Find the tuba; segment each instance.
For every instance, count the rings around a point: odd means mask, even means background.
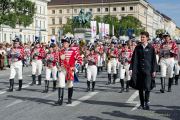
[[[82,46],[86,45],[86,40],[81,40],[79,43],[80,47],[84,47]]]

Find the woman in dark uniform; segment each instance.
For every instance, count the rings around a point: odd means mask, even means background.
[[[136,47],[133,53],[132,60],[132,62],[130,66],[130,72],[132,76],[132,78],[130,84],[131,86],[139,91],[140,104],[141,104],[139,108],[142,109],[149,110],[150,108],[148,103],[149,103],[150,90],[152,89],[152,79],[155,77],[156,73],[156,68],[157,64],[155,50],[151,44],[149,42],[148,44],[149,37],[149,33],[147,32],[142,32],[141,35],[141,43],[138,45]]]

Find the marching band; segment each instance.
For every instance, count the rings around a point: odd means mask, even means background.
[[[23,67],[22,60],[29,58],[32,68],[32,82],[30,85],[36,84],[36,76],[38,76],[38,85],[41,85],[42,78],[42,74],[43,64],[45,67],[45,81],[44,79],[45,87],[43,93],[47,93],[49,89],[49,85],[51,80],[53,81],[53,91],[58,90],[58,100],[54,103],[57,105],[63,105],[64,91],[65,86],[69,87],[68,88],[68,104],[72,104],[73,89],[75,78],[79,72],[82,66],[82,74],[85,68],[85,76],[87,79],[87,92],[91,91],[90,86],[92,79],[92,91],[96,90],[95,89],[95,84],[97,76],[104,70],[103,67],[107,69],[107,85],[116,83],[117,78],[121,79],[120,80],[121,91],[120,89],[119,94],[125,91],[128,92],[130,87],[132,83],[130,84],[133,73],[134,58],[136,53],[137,47],[143,50],[144,47],[144,52],[148,52],[148,50],[152,50],[155,54],[155,58],[152,59],[157,61],[156,71],[159,71],[161,76],[161,87],[160,92],[163,93],[165,92],[166,78],[168,78],[168,92],[172,91],[172,87],[175,79],[175,85],[178,85],[180,67],[178,43],[176,41],[172,40],[169,34],[165,33],[161,39],[163,42],[161,43],[159,38],[155,39],[156,40],[150,42],[141,48],[138,47],[141,42],[131,39],[122,43],[123,42],[113,38],[111,39],[106,36],[106,40],[102,41],[98,40],[97,42],[93,43],[84,42],[83,40],[79,41],[72,38],[64,37],[61,41],[62,45],[61,46],[55,42],[51,43],[47,49],[45,49],[41,46],[40,41],[38,37],[35,38],[35,41],[30,49],[21,47],[19,38],[15,38],[13,41],[13,46],[8,54],[8,57],[10,65],[10,77],[9,79],[10,83],[9,92],[13,92],[14,80],[16,73],[18,74],[19,84],[19,91],[22,89],[23,75],[22,71]],[[145,64],[144,59],[140,56],[137,58],[141,61],[142,60],[140,68],[141,70],[148,69],[142,66]],[[149,89],[147,89],[145,97],[149,94]],[[138,52],[141,56],[144,53]],[[113,82],[111,78],[113,74]],[[145,104],[141,104],[143,108]],[[139,98],[143,100],[142,96]],[[153,73],[155,70],[153,67]],[[139,92],[142,95],[142,91]],[[147,101],[145,102],[149,101],[149,97]]]

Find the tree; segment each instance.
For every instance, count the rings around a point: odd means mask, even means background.
[[[35,3],[32,2],[28,0],[13,0],[15,1],[9,0],[0,0],[0,25],[7,25],[13,28],[17,27],[15,26],[17,25],[21,25],[25,27],[26,27],[33,23],[33,18],[35,14]]]
[[[119,27],[120,35],[127,35],[127,31],[131,29],[132,30],[133,30],[135,35],[140,35],[141,32],[144,31],[144,27],[142,25],[141,21],[136,18],[132,16],[125,16],[127,17],[122,17],[122,18],[119,23],[120,24]]]
[[[73,26],[72,28],[73,24],[72,19],[67,19],[67,23],[64,25],[63,26],[63,30],[64,34],[69,33],[67,32],[73,33]]]
[[[157,29],[156,32],[157,37],[159,34],[162,34],[166,31],[163,29]]]

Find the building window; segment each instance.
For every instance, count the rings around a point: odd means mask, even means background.
[[[60,16],[59,20],[59,24],[62,24],[62,18]]]
[[[110,10],[107,8],[105,8],[105,12],[108,12]]]
[[[4,41],[6,41],[6,34],[4,34]]]
[[[89,10],[91,13],[93,11],[91,7]]]
[[[71,10],[67,9],[67,13],[70,13],[70,11]]]
[[[52,24],[55,25],[55,20],[56,19],[52,18]]]
[[[40,20],[40,29],[42,26],[42,24]]]
[[[52,10],[52,14],[55,14],[55,10]]]
[[[40,6],[40,14],[43,12],[41,11],[42,9]]]
[[[38,20],[36,20],[36,25],[34,26],[38,27]]]
[[[133,11],[133,7],[130,7],[130,11]]]
[[[113,11],[117,11],[117,9],[115,8],[113,8]]]
[[[125,11],[125,7],[122,7],[121,10],[124,11]]]
[[[43,23],[43,27],[45,30],[45,20]]]
[[[56,29],[52,28],[52,35],[55,35],[55,30]]]
[[[97,8],[97,12],[100,12],[102,10],[99,8]]]
[[[62,10],[59,10],[59,13],[62,14]]]
[[[74,9],[74,13],[77,13],[77,9]]]

